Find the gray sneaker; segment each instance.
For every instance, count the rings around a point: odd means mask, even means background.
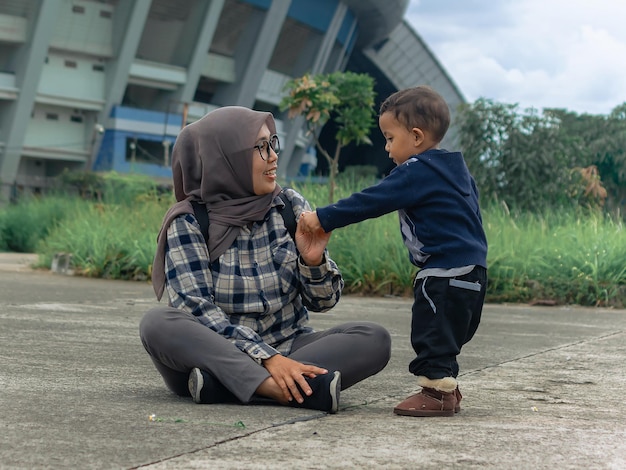
[[[194,402],[200,404],[225,403],[234,403],[238,402],[234,395],[209,372],[203,371],[198,368],[193,368],[190,373],[188,379],[188,388],[191,396]]]
[[[189,391],[194,402],[199,404],[202,403],[201,398],[201,392],[204,386],[204,378],[202,372],[199,368],[193,368],[189,375],[188,381],[188,385]]]

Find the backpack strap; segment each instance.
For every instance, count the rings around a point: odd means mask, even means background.
[[[284,195],[284,188],[278,195],[283,202],[285,206],[279,211],[283,219],[285,225],[295,244],[295,234],[297,225],[292,203],[291,200]]]
[[[295,242],[295,234],[297,225],[292,203],[291,200],[284,195],[283,190],[278,195],[285,205],[279,212],[290,235]],[[191,203],[194,210],[194,214],[200,226],[202,235],[204,236],[205,241],[208,241],[208,231],[209,219],[206,205],[192,199]]]
[[[192,200],[191,203],[194,210],[194,214],[200,226],[202,234],[205,240],[205,242],[208,241],[208,229],[209,221],[207,209],[205,204],[203,204],[196,200]]]

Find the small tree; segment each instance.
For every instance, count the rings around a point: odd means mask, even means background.
[[[321,74],[312,76],[308,74],[291,80],[286,84],[285,89],[288,93],[280,103],[281,110],[289,110],[289,118],[303,116],[307,124],[308,132],[312,135],[317,149],[327,160],[329,167],[329,202],[333,203],[341,149],[352,142],[371,144],[369,133],[374,124],[374,80],[370,75],[350,72],[335,72],[330,74]],[[331,118],[337,127],[335,138],[337,143],[333,156],[319,143],[319,131]]]

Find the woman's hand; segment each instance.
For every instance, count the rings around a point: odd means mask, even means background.
[[[305,264],[312,266],[319,266],[322,262],[325,249],[331,236],[331,232],[327,233],[321,227],[316,212],[303,212],[298,222],[295,239],[298,250]]]
[[[302,403],[304,399],[300,391],[301,389],[307,397],[311,395],[312,391],[304,377],[312,378],[320,374],[324,374],[328,372],[327,370],[316,366],[303,364],[287,357],[277,354],[268,359],[264,360],[263,364],[281,390],[284,401],[288,402],[294,399],[299,403]]]

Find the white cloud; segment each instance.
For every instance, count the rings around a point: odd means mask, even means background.
[[[560,107],[581,113],[607,113],[626,100],[626,30],[622,24],[626,14],[626,2],[611,0],[598,0],[591,2],[584,0],[526,0],[494,2],[490,0],[450,0],[428,1],[411,0],[406,17],[433,51],[469,101],[484,97],[507,103],[517,103],[524,108]]]

